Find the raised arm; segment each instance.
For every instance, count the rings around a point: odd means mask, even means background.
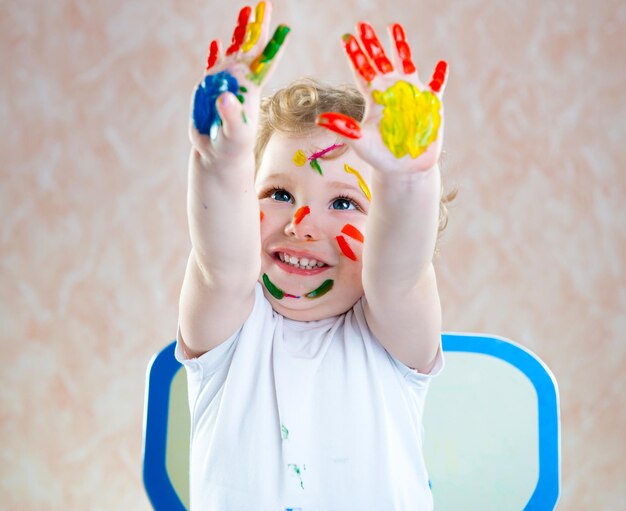
[[[366,100],[366,111],[362,123],[335,113],[321,114],[319,124],[344,136],[356,153],[374,167],[371,188],[372,200],[368,215],[366,240],[363,257],[363,285],[367,303],[365,313],[370,328],[389,352],[404,363],[425,373],[431,369],[440,343],[441,309],[432,261],[437,237],[441,184],[438,164],[443,138],[443,107],[441,100],[447,75],[447,63],[440,61],[428,86],[420,82],[402,26],[396,23],[388,28],[393,47],[389,60],[372,26],[364,22],[357,24],[358,36],[347,34],[343,39],[344,48],[354,71],[356,82]]]
[[[254,149],[262,83],[280,56],[280,49],[289,29],[280,25],[271,37],[269,33],[271,6],[268,2],[260,2],[253,13],[249,6],[240,11],[230,46],[223,53],[219,39],[210,44],[205,78],[194,92],[192,118],[189,131],[192,146],[189,162],[188,189],[188,218],[192,247],[181,292],[179,324],[181,336],[189,356],[196,356],[215,347],[235,332],[247,317],[254,303],[254,287],[260,272],[260,245],[259,208],[254,186]]]

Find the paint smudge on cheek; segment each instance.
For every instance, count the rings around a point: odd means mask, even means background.
[[[354,239],[362,243],[364,242],[364,237],[363,235],[357,228],[350,224],[346,224],[342,229],[341,232]]]
[[[344,256],[354,261],[357,261],[357,257],[352,250],[343,236],[339,235],[336,238],[336,239],[341,250]]]
[[[273,284],[267,275],[268,274],[263,274],[262,279],[265,286],[269,293],[276,299],[281,300],[285,295],[284,291],[283,291]]]
[[[295,295],[286,292],[279,288],[273,283],[272,283],[267,274],[263,274],[262,280],[266,288],[271,295],[276,299],[280,300],[286,297],[289,298],[293,298],[298,299],[302,297]]]
[[[309,206],[304,206],[300,208],[299,208],[294,215],[294,222],[296,225],[300,223],[304,218],[306,215],[310,214],[310,210]]]
[[[312,299],[321,297],[327,293],[333,288],[334,282],[331,278],[322,283],[319,287],[305,295],[308,298]]]
[[[265,215],[264,215],[263,211],[260,211],[260,221],[262,222],[264,218]]]
[[[367,184],[361,175],[358,171],[347,164],[344,164],[344,169],[347,173],[355,175],[358,181],[359,187],[366,197],[368,201],[371,201],[371,193],[369,188]]]

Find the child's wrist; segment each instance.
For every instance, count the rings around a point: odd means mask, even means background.
[[[253,154],[244,152],[240,154],[227,154],[213,155],[206,157],[197,151],[194,160],[194,165],[200,170],[211,172],[217,172],[221,174],[227,174],[231,173],[238,174],[251,172],[254,173],[255,167],[255,159]]]
[[[372,174],[372,186],[378,189],[383,188],[400,189],[404,190],[408,188],[419,187],[423,186],[435,180],[439,180],[439,167],[437,163],[429,169],[417,171],[411,170],[405,170],[389,172],[382,171],[375,169]]]

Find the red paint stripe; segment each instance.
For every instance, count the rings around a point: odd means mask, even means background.
[[[209,48],[209,52],[207,60],[207,64],[206,71],[208,71],[216,64],[219,54],[219,40],[213,40],[210,44]]]
[[[341,232],[360,242],[364,242],[364,237],[363,235],[357,228],[350,224],[346,224],[342,229]]]
[[[260,211],[260,221],[263,221],[264,217],[264,215],[263,211]]]
[[[294,222],[296,225],[300,223],[302,221],[304,217],[310,213],[310,210],[309,206],[302,206],[304,207],[299,208],[294,215]]]
[[[343,254],[350,259],[354,261],[358,261],[356,256],[349,246],[347,242],[343,236],[340,235],[335,237]]]
[[[238,23],[234,30],[232,38],[231,46],[227,49],[226,54],[227,56],[239,51],[240,48],[245,38],[247,25],[251,14],[251,9],[249,6],[245,6],[245,7],[241,9],[238,19]]]

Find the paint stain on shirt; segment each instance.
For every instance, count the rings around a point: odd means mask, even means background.
[[[301,488],[304,489],[304,486],[302,476],[302,472],[306,470],[306,466],[304,465],[303,464],[301,469],[298,464],[288,464],[287,467],[292,470],[293,473],[298,477],[300,485]]]

